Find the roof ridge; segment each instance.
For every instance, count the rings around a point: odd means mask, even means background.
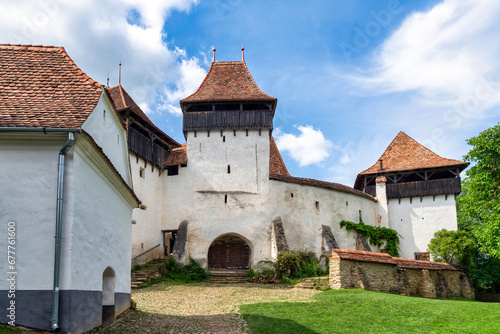
[[[119,88],[120,95],[122,99],[123,103],[125,107],[126,108],[130,108],[130,107],[126,102],[125,97],[123,93],[124,89],[122,87],[120,83],[117,87]]]
[[[48,49],[52,49],[51,51],[57,51],[62,47],[50,45],[42,45],[22,44],[21,44],[0,43],[0,48],[3,49],[22,49],[26,50],[33,49],[33,51],[37,49],[40,49],[40,51],[49,51]]]

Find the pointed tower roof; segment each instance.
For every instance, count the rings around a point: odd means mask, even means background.
[[[264,93],[260,90],[249,72],[245,62],[241,61],[226,61],[224,62],[213,62],[205,78],[196,92],[180,101],[181,105],[187,103],[210,102],[218,102],[229,101],[234,102],[257,101],[263,102],[267,101],[276,103],[277,99]]]
[[[382,172],[389,173],[438,168],[443,167],[456,167],[461,171],[467,167],[468,163],[458,160],[443,158],[419,143],[402,131],[400,131],[383,153],[375,164],[358,174],[355,184],[356,189],[361,188],[362,175],[373,175]],[[380,160],[382,160],[382,169],[381,171]]]
[[[463,161],[445,158],[442,157],[433,152],[419,143],[402,131],[400,131],[375,164],[359,174],[362,175],[379,173],[380,167],[380,161],[382,158],[383,172],[393,172],[442,167],[459,166],[463,166],[464,169],[468,164]]]

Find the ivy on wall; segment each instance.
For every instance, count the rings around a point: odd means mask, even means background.
[[[385,248],[388,254],[395,257],[399,257],[399,248],[398,246],[400,242],[399,238],[400,236],[396,231],[390,228],[367,225],[363,223],[362,219],[360,219],[360,223],[354,223],[349,221],[343,220],[339,223],[341,228],[345,227],[349,231],[354,230],[362,235],[369,240],[370,243],[379,247],[383,245],[384,239],[386,242]]]

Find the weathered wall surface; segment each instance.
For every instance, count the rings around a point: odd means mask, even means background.
[[[451,194],[449,195],[443,195],[416,197],[411,198],[390,199],[388,203],[389,219],[389,227],[396,230],[402,237],[400,245],[400,256],[408,258],[414,258],[414,252],[427,252],[427,247],[435,232],[444,228],[450,230],[457,230],[457,222],[455,196]]]
[[[137,158],[135,154],[129,153],[129,157],[133,182],[134,190],[136,194],[142,202],[142,208],[134,208],[132,218],[137,222],[132,227],[132,259],[158,245],[161,245],[132,261],[132,265],[138,264],[142,264],[155,258],[162,257],[164,253],[162,234],[162,213],[163,183],[163,177],[166,177],[167,171],[160,172],[158,167],[153,167],[151,163],[147,162],[142,158]]]
[[[177,229],[181,221],[189,221],[185,258],[191,257],[206,266],[208,250],[212,242],[221,235],[232,234],[239,236],[247,242],[251,250],[251,265],[258,268],[260,261],[271,261],[276,253],[273,249],[273,220],[280,216],[288,247],[291,249],[315,252],[318,256],[329,249],[325,248],[322,233],[322,225],[330,226],[340,247],[350,248],[355,246],[355,234],[339,227],[340,220],[359,221],[360,211],[366,224],[376,224],[376,202],[367,198],[348,193],[311,186],[284,182],[269,179],[269,135],[266,131],[249,130],[247,136],[245,131],[226,131],[221,136],[220,131],[211,131],[209,137],[207,131],[199,131],[195,137],[193,132],[188,132],[187,145],[188,162],[187,167],[179,168],[179,174],[171,176],[162,173],[163,182],[162,229]]]
[[[340,250],[343,252],[349,252],[350,255],[354,254],[353,258],[348,259],[334,251],[330,260],[330,288],[336,289],[361,288],[372,291],[391,292],[403,295],[418,295],[430,298],[443,297],[443,298],[458,297],[475,298],[469,281],[462,270],[430,269],[428,262],[411,260],[411,268],[398,265],[398,258],[392,258],[395,263],[379,262],[371,262],[353,259],[359,253],[364,253],[368,255],[376,253]]]
[[[322,234],[322,225],[329,226],[337,243],[340,248],[355,249],[356,232],[348,232],[345,228],[340,228],[340,221],[345,220],[359,222],[360,213],[366,224],[374,225],[376,218],[376,207],[377,203],[366,198],[348,193],[311,186],[270,180],[270,196],[271,204],[268,209],[272,217],[281,216],[289,249],[311,251],[319,255],[326,251],[330,254],[330,250],[325,244]]]

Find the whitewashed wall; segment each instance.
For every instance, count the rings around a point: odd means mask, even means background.
[[[376,212],[376,202],[360,196],[316,187],[293,184],[269,180],[269,136],[267,132],[249,131],[247,137],[245,131],[237,131],[235,137],[232,131],[223,131],[224,140],[219,131],[212,131],[209,136],[204,132],[198,132],[196,138],[193,132],[188,132],[187,145],[188,163],[186,168],[179,168],[179,175],[171,176],[163,175],[164,184],[163,197],[163,229],[176,229],[181,221],[188,220],[187,255],[206,266],[208,250],[212,242],[219,236],[230,233],[241,236],[251,247],[251,266],[258,266],[259,262],[272,260],[271,226],[274,218],[281,215],[288,243],[291,249],[314,251],[320,256],[322,242],[321,235],[321,224],[330,225],[340,247],[354,248],[354,236],[350,233],[340,229],[339,224],[342,219],[358,222],[360,209],[366,223],[374,225]],[[320,212],[316,215],[316,201],[319,201]],[[230,165],[230,173],[227,173],[227,165]],[[289,196],[293,191],[294,197]]]
[[[112,266],[117,274],[116,292],[130,292],[130,269],[131,219],[132,209],[135,205],[133,198],[95,147],[83,136],[77,136],[76,145],[68,153],[66,158],[61,270],[61,289],[66,290],[70,289],[100,291],[102,287],[102,273],[107,266]],[[56,212],[56,193],[59,151],[66,141],[68,135],[2,135],[0,148],[2,159],[0,183],[2,191],[0,205],[1,228],[6,237],[7,222],[12,221],[16,223],[17,290],[51,290],[53,286],[54,241]],[[7,238],[0,238],[0,246],[6,250]],[[0,268],[6,272],[7,261],[0,263]],[[1,281],[0,290],[7,287],[7,281]]]
[[[62,288],[82,290],[100,291],[102,287],[102,274],[108,266],[114,270],[116,275],[115,288],[117,292],[130,293],[130,266],[132,235],[132,210],[136,204],[132,196],[106,161],[93,147],[89,140],[82,136],[76,143],[74,150],[74,181],[73,185],[74,201],[72,235],[71,245],[72,253],[71,266],[67,266],[62,281],[71,285]],[[71,279],[67,280],[70,275]]]
[[[134,208],[132,220],[133,219],[137,222],[132,228],[132,258],[137,256],[159,244],[160,246],[133,261],[133,264],[142,264],[154,258],[163,256],[164,252],[162,234],[162,213],[163,183],[162,178],[166,176],[167,172],[163,171],[160,176],[160,171],[158,167],[154,167],[141,158],[137,159],[134,153],[130,153],[130,161],[132,177],[135,192],[142,202],[146,209]],[[139,175],[142,168],[142,177]]]
[[[58,157],[59,151],[66,141],[68,135],[36,135],[0,134],[0,226],[1,230],[0,247],[3,260],[0,263],[0,269],[3,273],[7,273],[7,223],[11,221],[16,223],[16,246],[17,290],[48,290],[53,288],[53,270],[56,199],[56,189],[58,170]],[[8,289],[7,280],[0,280],[0,290]],[[68,235],[69,230],[65,229],[64,236]]]
[[[94,110],[82,125],[82,129],[89,133],[94,140],[101,148],[125,181],[131,186],[132,185],[129,165],[128,160],[128,149],[127,144],[126,131],[107,94],[103,92]]]
[[[410,204],[410,198],[394,199],[390,199],[388,203],[389,217],[389,223],[390,227],[396,230],[402,237],[400,245],[400,256],[413,259],[414,257],[414,252],[427,252],[427,247],[435,232],[444,228],[450,230],[457,230],[457,222],[455,196],[451,194],[447,195],[423,196],[421,202],[420,197],[413,197]]]

